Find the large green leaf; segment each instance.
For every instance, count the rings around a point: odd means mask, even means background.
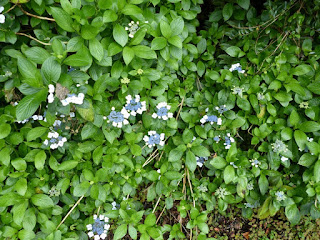
[[[51,12],[53,17],[58,25],[64,30],[69,32],[73,32],[75,31],[72,26],[73,26],[73,21],[69,14],[67,13],[62,9],[58,7],[51,7]]]
[[[16,109],[16,116],[18,121],[21,121],[26,119],[32,116],[36,111],[40,105],[40,103],[46,99],[48,89],[43,89],[41,90],[35,94],[24,97],[19,103]]]
[[[58,82],[59,79],[61,74],[61,66],[55,59],[55,57],[51,57],[47,59],[46,59],[41,68],[41,73],[43,77],[46,82],[46,84],[49,84],[53,82],[55,83]]]
[[[128,34],[126,30],[119,24],[115,24],[117,25],[113,28],[113,36],[116,42],[122,46],[123,47],[127,44],[128,40]]]
[[[41,208],[49,208],[54,206],[54,204],[51,198],[48,196],[44,194],[36,194],[31,197],[31,202],[35,205]]]
[[[23,78],[23,82],[24,82],[33,87],[38,87],[42,85],[40,72],[39,71],[35,65],[30,62],[30,61],[23,57],[18,57],[18,65],[19,71]]]
[[[142,45],[137,45],[139,46],[135,46],[131,48],[133,49],[136,56],[144,59],[153,59],[157,58],[157,56],[155,52],[156,51],[153,51],[150,47]]]
[[[82,47],[77,53],[72,55],[68,57],[64,60],[64,64],[71,66],[78,67],[91,65],[92,62],[92,58],[89,51],[86,47]]]

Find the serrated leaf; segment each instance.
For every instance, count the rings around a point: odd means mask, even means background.
[[[117,25],[113,28],[113,36],[116,42],[122,46],[123,47],[127,44],[128,40],[128,34],[126,30],[119,24],[115,24]]]

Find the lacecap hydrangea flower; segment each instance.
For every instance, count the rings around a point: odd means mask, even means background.
[[[232,90],[232,94],[237,95],[238,95],[242,98],[244,90],[244,88],[242,87],[235,86],[230,90]]]
[[[129,35],[127,35],[131,38],[133,38],[135,34],[139,29],[139,21],[136,22],[132,21],[127,25],[130,27],[125,27],[125,30],[128,31],[129,31]]]
[[[197,166],[202,167],[203,166],[205,161],[208,160],[208,157],[200,157],[196,156]]]
[[[286,199],[286,197],[283,191],[277,191],[275,194],[277,201],[281,201]]]
[[[65,137],[60,136],[58,132],[52,131],[48,133],[48,139],[47,139],[42,143],[46,146],[48,146],[49,145],[51,149],[57,149],[59,147],[63,147],[64,143],[67,142],[67,138]]]
[[[271,144],[272,146],[273,151],[277,153],[287,152],[288,150],[287,145],[282,141],[278,139],[275,141],[276,142]]]
[[[220,115],[227,111],[228,109],[227,110],[226,105],[222,105],[218,107],[215,107],[215,108],[219,113]]]
[[[0,14],[0,22],[1,24],[5,23],[5,15],[4,14]],[[0,6],[0,13],[2,13],[4,9],[4,7],[2,6]]]
[[[106,120],[108,118],[108,122],[112,122],[112,125],[115,127],[121,128],[124,125],[130,124],[129,123],[128,119],[130,115],[126,109],[124,108],[119,112],[115,111],[115,109],[116,108],[112,107],[112,110],[107,118],[105,115],[104,118]]]
[[[200,121],[202,124],[206,124],[204,123],[208,122],[212,125],[213,123],[217,123],[217,125],[221,125],[222,123],[222,119],[217,117],[216,115],[204,115]]]
[[[171,108],[172,107],[165,102],[159,102],[161,103],[157,104],[156,108],[158,109],[157,112],[152,114],[153,119],[154,118],[157,118],[165,120],[169,120],[168,119],[173,117],[173,113],[169,112],[169,111]]]
[[[94,222],[95,223],[86,225],[87,230],[89,231],[88,233],[88,237],[95,240],[106,239],[108,230],[109,230],[110,226],[108,217],[104,217],[104,215],[100,215],[98,219],[98,216],[96,215],[93,216],[94,220]]]
[[[125,106],[125,110],[127,110],[132,116],[136,116],[137,112],[138,114],[142,114],[143,111],[146,111],[146,102],[144,101],[140,102],[140,97],[139,95],[135,95],[134,99],[131,95],[129,95],[125,97],[127,101]]]
[[[155,131],[149,131],[147,136],[146,134],[143,139],[148,147],[150,148],[156,146],[154,145],[158,145],[163,146],[165,142],[164,140],[165,136],[165,134],[163,133],[159,134]]]
[[[73,94],[68,94],[66,99],[61,100],[62,105],[65,106],[69,105],[71,103],[80,105],[83,104],[84,96],[84,94],[82,93],[77,94],[79,95]]]
[[[245,70],[242,70],[242,68],[240,64],[241,63],[235,63],[237,64],[233,64],[229,70],[229,71],[233,72],[234,71],[238,71],[240,73],[245,73]]]
[[[251,165],[257,168],[261,165],[261,162],[259,160],[255,159],[252,159],[248,161],[252,162],[251,163]]]
[[[231,145],[231,143],[235,142],[234,138],[232,137],[231,137],[230,133],[227,133],[227,137],[226,135],[225,140],[224,146],[225,144],[225,149],[230,149]]]
[[[220,187],[215,191],[215,195],[219,198],[225,199],[224,198],[225,196],[230,195],[230,192],[227,191],[226,188]]]

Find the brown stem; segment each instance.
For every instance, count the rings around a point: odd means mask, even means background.
[[[46,17],[44,17],[36,15],[30,13],[25,11],[21,6],[22,5],[18,5],[22,12],[27,15],[33,17],[44,20],[52,21],[55,22],[55,19]]]
[[[51,45],[51,43],[46,43],[41,41],[30,35],[24,33],[18,32],[14,34],[19,35],[27,37],[43,45],[47,45],[45,46]]]

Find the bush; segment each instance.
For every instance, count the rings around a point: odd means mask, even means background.
[[[208,215],[216,209],[223,215],[230,204],[240,208],[244,218],[251,218],[257,209],[257,217],[263,219],[282,211],[292,224],[298,224],[303,215],[319,218],[320,183],[320,131],[319,110],[320,98],[319,57],[320,1],[269,1],[261,4],[248,0],[211,1],[193,0],[107,0],[13,1],[1,0],[0,29],[1,53],[0,162],[0,238],[5,239],[120,239],[127,237],[133,239],[209,239]],[[166,214],[173,215],[175,222],[168,224]]]

